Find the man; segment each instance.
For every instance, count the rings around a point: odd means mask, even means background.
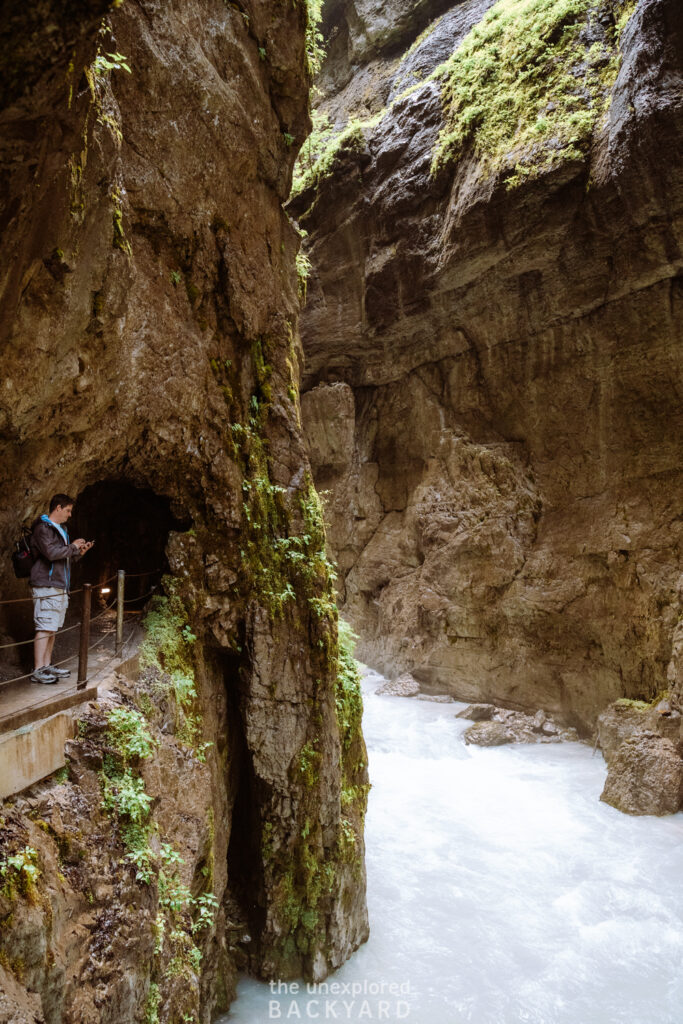
[[[74,500],[65,494],[55,494],[50,501],[49,515],[42,515],[33,527],[30,544],[34,562],[30,576],[30,584],[33,591],[35,632],[34,649],[35,669],[30,681],[38,683],[53,684],[61,677],[69,675],[70,670],[51,666],[55,634],[63,625],[68,603],[71,561],[81,558],[94,544],[81,539],[70,542],[65,526],[73,511]]]

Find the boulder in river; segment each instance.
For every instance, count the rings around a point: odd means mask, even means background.
[[[600,799],[621,811],[635,815],[663,815],[678,812],[683,802],[683,761],[678,745],[654,732],[644,732],[624,740],[610,760],[607,779]]]
[[[598,740],[606,762],[610,765],[615,755],[626,740],[647,734],[654,733],[673,742],[678,742],[681,725],[681,715],[676,709],[664,714],[654,706],[643,701],[631,700],[622,698],[613,703],[601,713],[598,719]]]
[[[435,702],[436,703],[454,703],[454,698],[446,694],[427,694],[419,693],[416,698],[418,700]]]
[[[513,742],[514,737],[502,723],[493,721],[478,721],[467,729],[464,734],[464,739],[466,744],[473,744],[481,746],[497,746],[507,744]]]
[[[491,720],[496,709],[494,704],[477,703],[479,704],[472,704],[456,714],[456,717],[467,719],[477,722]]]
[[[378,688],[377,694],[408,697],[413,697],[419,694],[419,685],[410,673],[405,673],[394,680],[388,681]]]
[[[479,724],[499,725],[507,737],[503,742],[546,743],[555,743],[563,741],[578,741],[578,735],[574,728],[565,728],[555,723],[545,711],[540,710],[533,716],[515,710],[497,707],[491,704],[473,704],[457,713],[456,717],[469,719]],[[465,742],[470,743],[481,743],[481,745],[498,745],[488,741],[489,731],[470,728],[464,734]],[[500,735],[498,730],[491,729],[490,736]]]

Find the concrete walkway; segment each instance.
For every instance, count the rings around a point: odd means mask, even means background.
[[[130,664],[136,653],[140,637],[138,626],[140,615],[135,612],[127,613],[124,625],[124,647],[120,658],[115,655],[115,612],[99,619],[91,635],[87,680],[84,689],[77,689],[78,653],[67,654],[64,648],[58,658],[72,674],[56,684],[47,685],[31,683],[29,679],[0,686],[0,799],[14,795],[65,765],[64,744],[75,735],[78,707],[97,698],[99,689],[105,690],[115,682],[115,673]],[[77,642],[72,640],[70,646],[77,647]]]

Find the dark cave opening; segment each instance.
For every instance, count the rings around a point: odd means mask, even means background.
[[[71,539],[82,538],[94,541],[94,546],[82,559],[73,565],[72,588],[77,589],[85,582],[93,584],[100,597],[107,597],[106,603],[113,601],[116,591],[116,574],[121,568],[126,572],[125,594],[131,608],[143,602],[169,567],[165,551],[170,531],[185,531],[192,525],[189,517],[180,519],[172,512],[170,498],[156,494],[152,489],[137,487],[123,479],[108,479],[86,487],[77,497],[72,518],[67,525]]]

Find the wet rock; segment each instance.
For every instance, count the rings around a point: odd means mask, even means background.
[[[680,809],[683,801],[683,762],[679,746],[653,732],[642,732],[623,741],[610,759],[607,779],[600,799],[621,811],[634,815],[663,815],[675,813]]]
[[[495,706],[491,704],[472,704],[456,714],[456,718],[462,718],[471,720],[477,722],[490,720],[496,710]]]
[[[624,741],[644,734],[655,733],[676,743],[680,737],[681,720],[679,711],[673,711],[666,715],[662,715],[651,705],[644,702],[621,699],[611,705],[601,713],[598,719],[598,741],[608,766]]]
[[[441,91],[427,76],[491,5],[470,0],[428,11],[444,15],[421,39],[423,5],[402,4],[399,35],[391,36],[379,4],[350,2],[333,5],[337,36],[320,79],[320,106],[339,126],[360,112],[378,113],[407,87],[414,87],[367,129],[364,150],[337,161],[330,177],[295,203],[313,267],[302,323],[306,362],[302,411],[316,478],[330,492],[330,547],[338,559],[344,611],[363,631],[359,654],[378,666],[412,669],[425,683],[467,702],[484,699],[571,716],[590,732],[603,708],[621,694],[664,689],[671,643],[670,679],[683,681],[678,552],[683,541],[683,524],[669,514],[682,500],[682,404],[667,382],[680,370],[680,251],[683,234],[683,107],[672,98],[680,82],[683,18],[680,0],[640,0],[622,36],[620,67],[606,121],[578,156],[513,188],[467,149],[462,159],[436,176],[429,173],[432,149],[443,123]]]
[[[568,742],[578,742],[580,738],[578,733],[575,728],[572,727],[567,729],[563,729],[560,734],[560,740]]]
[[[413,697],[419,694],[419,685],[410,673],[405,673],[395,680],[388,681],[378,688],[376,693],[382,695],[386,695],[408,697]]]
[[[419,693],[416,698],[417,700],[428,701],[438,703],[452,703],[455,701],[451,696],[442,694],[435,694],[437,695]]]
[[[512,743],[514,738],[510,731],[501,723],[492,721],[480,721],[469,727],[463,734],[465,743],[481,746],[497,746]]]
[[[5,1024],[44,1024],[45,1019],[43,1015],[39,996],[35,993],[30,993],[25,990],[11,971],[0,964],[0,1020]]]
[[[512,709],[500,708],[490,704],[475,704],[457,713],[456,717],[469,719],[479,722],[490,721],[503,727],[508,738],[506,742],[525,743],[553,743],[565,741],[578,741],[578,735],[575,729],[562,727],[551,720],[545,711],[540,710],[533,716]],[[471,734],[469,728],[465,733],[466,742],[478,742],[475,740],[467,740],[467,736]],[[493,730],[492,735],[498,734]],[[486,735],[483,730],[481,735]]]

